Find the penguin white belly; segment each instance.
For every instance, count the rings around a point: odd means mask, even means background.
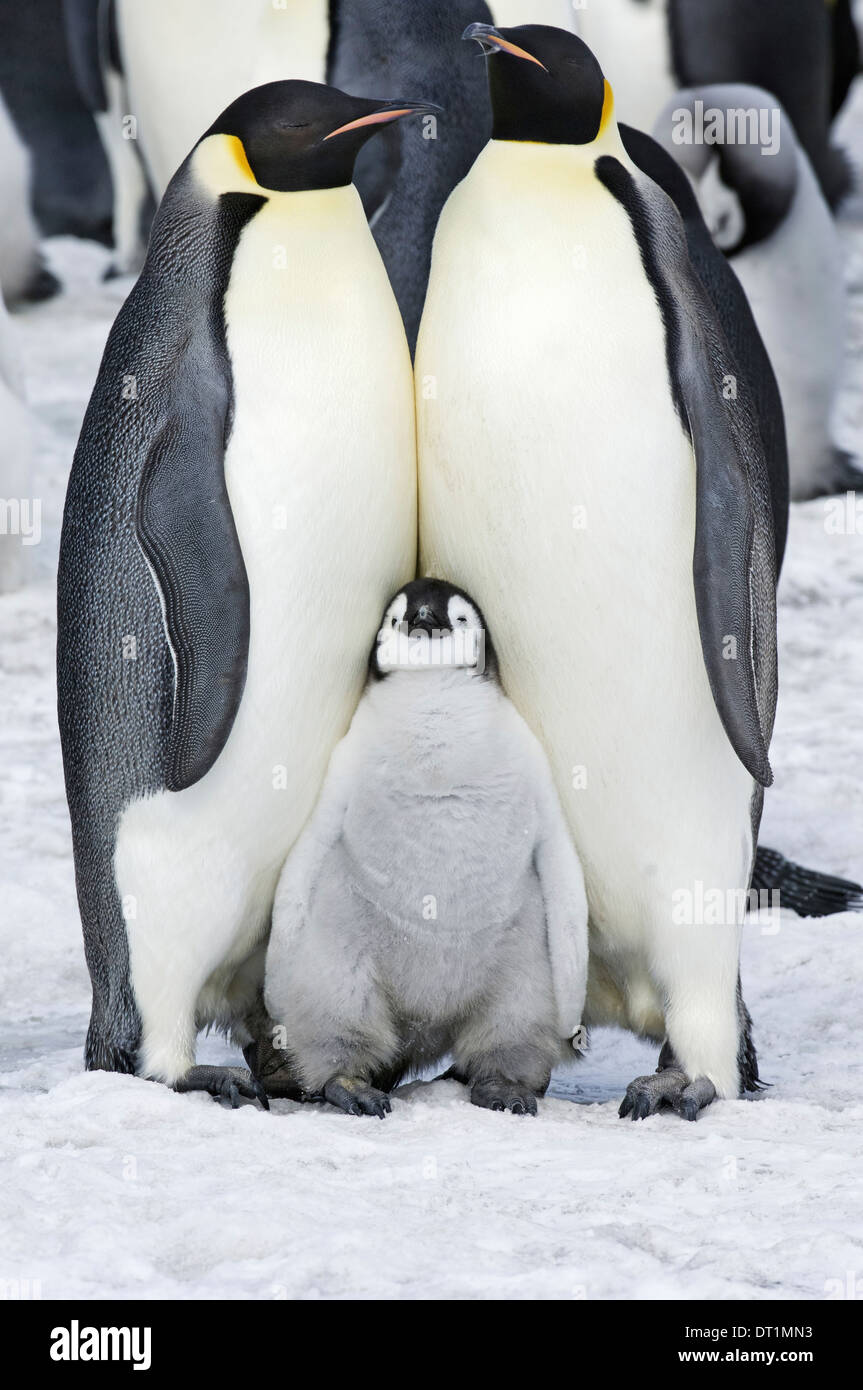
[[[692,574],[695,504],[695,460],[671,401],[661,316],[625,212],[569,148],[492,142],[447,206],[438,233],[417,356],[421,564],[475,594],[494,632],[505,690],[545,745],[584,868],[590,906],[592,953],[608,967],[620,993],[617,1016],[595,995],[587,1004],[595,1022],[619,1021],[648,1032],[662,1028],[663,969],[675,968],[668,932],[700,930],[672,925],[677,895],[696,886],[746,889],[751,851],[751,778],[738,761],[716,713],[701,653]],[[729,1071],[717,1084],[735,1088],[736,1038],[730,1038]],[[729,988],[736,986],[737,934],[733,928]],[[697,979],[691,942],[679,969]],[[467,225],[478,228],[472,246],[458,232]],[[708,930],[702,950],[716,949]]]
[[[792,498],[805,499],[829,486],[835,467],[830,425],[834,401],[842,379],[845,323],[845,290],[842,275],[842,252],[838,231],[807,158],[798,150],[797,188],[789,213],[772,237],[741,252],[731,263],[747,295],[777,377],[786,418]]]
[[[278,871],[316,800],[332,747],[346,730],[364,682],[368,643],[386,597],[413,574],[416,542],[415,439],[410,363],[400,317],[353,186],[319,193],[275,194],[244,229],[234,258],[224,305],[234,390],[234,423],[225,461],[226,481],[250,586],[251,626],[247,679],[236,721],[221,756],[200,783],[180,793],[164,792],[132,804],[122,816],[115,857],[116,882],[126,908],[132,981],[143,1019],[143,1071],[170,1079],[188,1067],[195,1034],[164,1042],[179,996],[191,997],[202,1020],[231,1014],[236,1001],[224,999],[238,968],[265,939]],[[174,961],[174,980],[164,981],[164,961]]]
[[[668,0],[601,0],[578,8],[576,30],[594,53],[614,91],[618,118],[642,130],[650,131],[658,114],[680,85],[673,74],[669,29]]]

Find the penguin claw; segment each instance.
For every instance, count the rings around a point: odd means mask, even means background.
[[[323,1086],[323,1098],[348,1115],[369,1115],[382,1119],[391,1112],[391,1105],[386,1093],[362,1082],[349,1077],[333,1077]]]
[[[532,1091],[527,1088],[515,1090],[511,1082],[503,1081],[486,1081],[473,1084],[470,1099],[472,1104],[498,1112],[502,1112],[508,1110],[517,1115],[537,1115],[537,1100]]]
[[[648,1094],[642,1093],[636,1099],[633,1109],[632,1117],[633,1121],[646,1119],[655,1111],[657,1105]]]
[[[669,1107],[684,1120],[695,1121],[700,1111],[708,1105],[716,1096],[715,1088],[706,1077],[698,1077],[692,1082],[679,1067],[668,1067],[653,1075],[636,1078],[628,1087],[618,1111],[619,1118],[630,1117],[633,1121],[646,1119],[665,1107]]]
[[[258,1101],[265,1110],[269,1110],[269,1102],[261,1084],[250,1073],[243,1068],[208,1066],[194,1066],[173,1085],[176,1091],[182,1093],[202,1091],[211,1095],[215,1101],[228,1101],[232,1109],[237,1109],[243,1099]]]

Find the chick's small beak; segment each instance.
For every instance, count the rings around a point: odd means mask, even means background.
[[[503,36],[492,26],[478,21],[468,26],[462,36],[462,40],[474,40],[480,43],[484,53],[488,55],[497,52],[502,52],[534,63],[547,72],[549,70],[536,57]]]
[[[378,110],[342,125],[325,136],[325,141],[341,134],[360,129],[388,123],[412,115],[437,115],[441,113],[441,108],[431,103],[411,103],[394,101],[382,104]]]

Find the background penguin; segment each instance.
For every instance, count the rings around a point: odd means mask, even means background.
[[[64,0],[63,11],[68,43],[69,60],[84,103],[93,114],[110,169],[113,198],[112,230],[115,256],[105,278],[120,274],[137,274],[143,263],[153,207],[137,137],[137,129],[128,125],[131,113],[116,31],[116,10],[114,0]]]
[[[587,1022],[621,1025],[666,1042],[662,1075],[633,1082],[623,1112],[641,1116],[668,1102],[691,1119],[710,1098],[757,1086],[757,1070],[738,978],[740,919],[731,913],[721,925],[677,925],[674,896],[700,883],[744,895],[752,869],[776,698],[775,545],[763,449],[750,397],[708,297],[691,268],[681,221],[667,197],[631,164],[617,134],[610,89],[590,51],[575,36],[534,25],[497,32],[477,24],[466,31],[488,50],[495,134],[441,214],[417,353],[421,564],[476,593],[496,634],[504,688],[546,747],[585,873],[592,922]],[[729,374],[738,382],[735,400],[722,391]]]
[[[765,154],[761,143],[678,143],[680,111],[694,112],[698,101],[704,111],[780,111],[772,94],[748,86],[713,86],[679,92],[670,102],[656,124],[656,136],[692,178],[706,221],[718,245],[728,254],[749,301],[779,381],[788,435],[791,496],[796,500],[860,485],[863,478],[848,456],[833,445],[830,434],[831,414],[843,373],[846,303],[839,233],[787,114],[782,110],[778,122],[778,152]]]
[[[147,0],[143,6],[136,0],[116,0],[119,47],[133,111],[137,118],[142,151],[157,200],[199,133],[230,102],[251,87],[286,78],[324,82],[329,38],[328,7],[324,0],[290,0],[280,7],[267,0]]]
[[[237,1079],[217,1069],[193,1067],[197,1025],[216,1022],[248,1042],[241,1023],[259,993],[272,898],[283,859],[314,803],[332,746],[344,732],[363,686],[367,633],[388,593],[413,572],[416,552],[415,433],[409,354],[395,303],[350,177],[356,151],[381,125],[426,108],[358,99],[316,84],[288,81],[253,90],[231,105],[203,136],[172,182],[155,219],[146,265],[111,332],[72,468],[63,526],[58,585],[58,703],[81,913],[94,993],[86,1065],[141,1074],[229,1095]]]
[[[60,284],[43,263],[39,245],[38,233],[30,205],[31,174],[29,154],[19,137],[4,102],[0,96],[0,204],[4,212],[0,224],[0,288],[7,305],[12,307],[23,301],[37,301],[53,296]]]
[[[39,0],[39,4],[22,4],[17,0],[0,0],[0,88],[16,127],[32,158],[32,208],[43,236],[72,235],[93,239],[108,245],[111,239],[111,185],[108,167],[92,115],[83,102],[71,70],[62,0]]]
[[[485,74],[481,63],[459,39],[467,23],[478,17],[492,18],[486,6],[473,0],[452,0],[444,7],[435,0],[419,0],[393,5],[390,0],[340,0],[329,61],[328,80],[341,88],[366,95],[395,82],[399,90],[417,89],[443,108],[430,123],[411,123],[391,132],[388,151],[383,140],[367,148],[365,164],[357,169],[357,182],[370,215],[372,228],[401,310],[410,347],[414,349],[429,272],[432,242],[440,211],[453,187],[463,178],[490,135],[491,119]]]
[[[384,613],[370,659],[370,680],[347,735],[335,750],[316,810],[287,861],[277,890],[266,970],[266,1003],[272,1018],[283,1023],[287,1053],[308,1092],[317,1092],[348,1113],[384,1115],[390,1108],[386,1094],[403,1074],[432,1065],[451,1052],[477,1106],[533,1114],[557,1061],[574,1059],[571,1040],[580,1024],[587,972],[587,908],[583,879],[544,753],[500,688],[494,651],[481,614],[469,596],[447,583],[419,579],[394,596]]]
[[[3,512],[0,534],[0,594],[15,590],[23,582],[28,549],[21,527],[21,506],[32,502],[32,423],[23,399],[12,335],[14,328],[0,293],[0,506]]]
[[[772,91],[789,113],[831,206],[835,206],[850,186],[850,168],[844,155],[829,145],[829,127],[836,103],[847,91],[850,80],[845,18],[834,15],[831,0],[712,0],[596,0],[578,13],[578,31],[594,51],[618,94],[620,115],[633,126],[650,131],[662,106],[678,88],[718,83],[748,83]],[[834,22],[841,48],[834,58]],[[853,60],[859,67],[859,52]]]

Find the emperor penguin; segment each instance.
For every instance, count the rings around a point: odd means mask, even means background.
[[[138,136],[153,189],[158,200],[196,137],[226,105],[249,88],[283,78],[325,82],[329,32],[329,7],[326,0],[197,0],[146,0],[114,0],[119,48],[128,87],[130,107],[137,120]]]
[[[831,420],[843,373],[846,309],[842,248],[838,230],[789,117],[771,93],[754,87],[718,85],[684,90],[674,96],[656,122],[655,135],[689,176],[714,239],[728,257],[751,306],[778,379],[787,427],[791,497],[798,500],[862,485],[863,477],[847,454],[837,449],[831,439]]]
[[[230,1026],[239,1041],[260,989],[273,894],[283,860],[314,804],[332,748],[345,731],[364,684],[367,634],[387,594],[414,574],[416,550],[415,421],[410,360],[399,313],[350,176],[361,143],[388,123],[426,109],[422,104],[362,100],[318,84],[290,80],[246,92],[213,122],[173,178],[156,216],[145,266],[112,329],[75,455],[65,508],[58,580],[58,702],[80,907],[94,994],[86,1066],[141,1074],[183,1089],[203,1088],[236,1098],[236,1076],[194,1064],[198,1026]]]
[[[504,688],[546,748],[585,875],[590,914],[590,963],[585,1023],[620,1025],[663,1043],[660,1074],[631,1083],[620,1113],[643,1117],[666,1103],[691,1120],[708,1101],[758,1086],[757,1067],[738,969],[741,924],[756,845],[776,699],[775,544],[763,446],[749,393],[706,291],[692,269],[680,217],[671,201],[629,158],[617,132],[612,91],[590,49],[574,35],[537,25],[501,30],[473,24],[465,33],[488,52],[494,136],[448,201],[438,227],[416,361],[422,566],[475,594],[495,634]]]
[[[287,860],[276,894],[266,969],[266,1002],[270,1017],[281,1025],[285,1052],[303,1087],[349,1113],[383,1116],[391,1109],[388,1094],[402,1075],[432,1066],[449,1053],[476,1106],[534,1115],[555,1063],[575,1059],[587,976],[587,905],[582,874],[548,765],[539,743],[501,690],[494,647],[479,608],[467,594],[446,582],[422,579],[407,585],[388,602],[371,652],[369,680],[349,730],[334,752],[317,807]]]
[[[649,131],[665,103],[678,88],[719,83],[750,83],[773,91],[789,112],[831,207],[837,205],[850,186],[850,168],[844,153],[830,146],[830,123],[849,86],[848,35],[853,30],[846,0],[702,0],[593,0],[578,10],[578,32],[594,52],[615,87],[621,117],[635,127]]]

